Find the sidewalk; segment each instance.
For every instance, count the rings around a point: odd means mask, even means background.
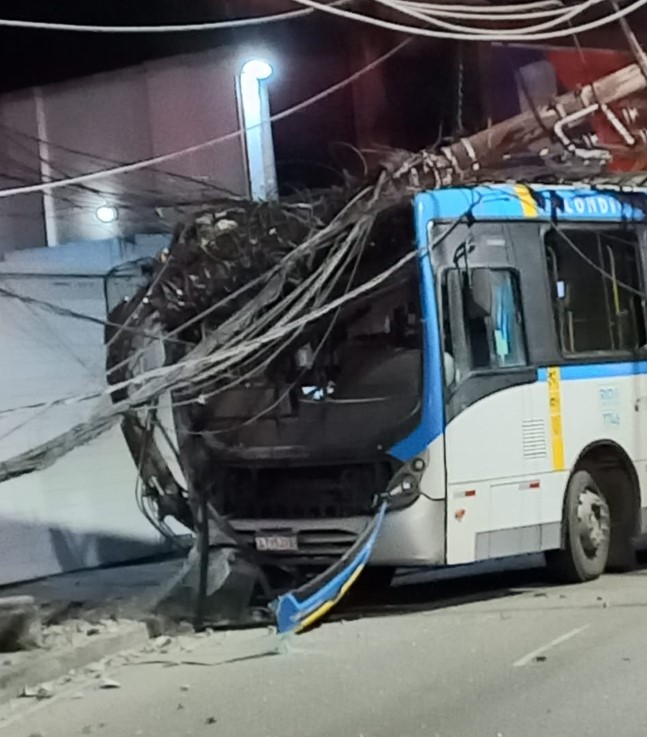
[[[40,580],[0,588],[0,597],[29,596],[35,598],[40,614],[39,648],[0,654],[0,703],[27,692],[45,682],[55,680],[75,669],[79,669],[124,650],[128,650],[144,646],[150,637],[150,631],[145,621],[150,610],[149,605],[161,587],[167,583],[183,564],[182,559],[166,559],[160,561],[64,574]],[[34,698],[48,696],[35,692]]]

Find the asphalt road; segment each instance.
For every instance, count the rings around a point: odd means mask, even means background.
[[[109,737],[175,737],[213,735],[224,737],[399,737],[425,735],[445,737],[573,737],[577,735],[643,737],[647,732],[647,569],[575,587],[550,587],[543,582],[541,572],[526,571],[408,585],[395,589],[382,603],[374,602],[361,618],[358,608],[338,613],[338,619],[283,644],[282,654],[260,655],[278,645],[276,637],[263,630],[178,638],[161,650],[142,654],[98,674],[75,674],[67,684],[55,684],[53,698],[41,702],[21,698],[0,710],[0,737],[65,737],[93,734]],[[104,677],[114,679],[119,688],[100,689]]]

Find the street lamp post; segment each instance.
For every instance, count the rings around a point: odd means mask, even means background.
[[[275,200],[278,196],[277,177],[271,125],[267,82],[274,72],[270,63],[262,59],[251,59],[244,64],[241,70],[239,84],[241,109],[242,113],[248,174],[251,197],[255,200]]]

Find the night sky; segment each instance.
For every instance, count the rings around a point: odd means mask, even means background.
[[[72,33],[0,28],[0,56],[3,70],[0,79],[0,91],[16,89],[36,84],[42,84],[130,65],[149,59],[210,48],[239,37],[247,39],[259,30],[253,29],[189,33],[125,35]],[[125,25],[145,25],[198,22],[237,17],[235,3],[227,0],[4,0],[0,5],[0,17],[8,18],[88,24]],[[269,32],[285,34],[292,23],[279,23]]]

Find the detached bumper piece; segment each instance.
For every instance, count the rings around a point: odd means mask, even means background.
[[[276,619],[278,633],[299,632],[305,630],[319,620],[338,603],[358,578],[369,559],[383,522],[387,503],[383,503],[376,515],[349,550],[335,564],[300,588],[278,597],[271,606]]]

